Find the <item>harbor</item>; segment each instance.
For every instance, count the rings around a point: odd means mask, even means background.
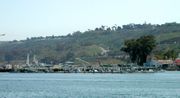
[[[91,64],[91,63],[80,58],[76,58],[75,61],[66,61],[65,63],[53,64],[40,63],[36,57],[35,55],[31,61],[29,57],[31,55],[27,54],[27,58],[25,63],[11,64],[5,64],[0,66],[0,72],[22,73],[151,73],[167,71],[176,71],[180,70],[180,60],[178,57],[175,61],[171,60],[147,60],[147,62],[142,66],[140,66],[134,63],[120,64],[101,64],[99,60],[97,64]]]
[[[53,65],[42,64],[40,65],[9,65],[11,64],[4,66],[0,68],[0,72],[5,72],[22,73],[149,73],[162,72],[166,70],[169,70],[174,71],[179,70],[179,67],[172,65],[166,68],[165,68],[162,66],[147,66],[129,65],[115,64],[109,65],[111,64],[107,65],[73,65],[74,64],[70,65],[65,64]]]

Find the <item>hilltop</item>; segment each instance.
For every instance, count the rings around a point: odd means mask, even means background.
[[[172,49],[176,51],[177,53],[180,52],[180,24],[175,22],[173,23],[166,23],[161,25],[145,24],[147,23],[141,24],[131,24],[120,26],[116,26],[110,27],[102,26],[93,30],[88,30],[84,32],[77,31],[71,34],[69,34],[65,36],[58,36],[36,37],[28,38],[25,40],[17,41],[17,40],[5,42],[1,42],[0,45],[0,62],[2,63],[11,62],[9,63],[21,61],[25,62],[28,53],[32,56],[29,58],[33,59],[33,55],[37,55],[36,56],[39,61],[39,62],[46,63],[52,63],[56,64],[61,63],[68,61],[74,61],[76,57],[77,58],[81,58],[87,61],[92,62],[97,62],[97,59],[101,59],[103,63],[119,63],[123,61],[122,58],[120,59],[118,58],[122,56],[123,52],[119,50],[123,46],[123,42],[128,39],[135,38],[137,38],[144,35],[154,35],[156,38],[158,46],[157,47],[154,51],[154,55],[159,55],[156,57],[163,58],[160,54],[167,51],[168,49]]]

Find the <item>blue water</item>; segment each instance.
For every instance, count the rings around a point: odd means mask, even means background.
[[[52,73],[0,73],[0,98],[180,98],[180,72],[164,72],[162,73],[144,73],[122,74],[72,74]]]

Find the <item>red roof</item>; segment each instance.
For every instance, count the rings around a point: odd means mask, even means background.
[[[175,62],[176,65],[179,66],[180,66],[180,59],[176,59]]]
[[[176,63],[180,63],[180,59],[176,59],[175,62]]]

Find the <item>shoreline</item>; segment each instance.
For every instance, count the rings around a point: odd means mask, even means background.
[[[141,73],[145,73],[143,74],[150,73],[156,73],[167,72],[171,72],[167,70],[160,70],[158,71],[144,71],[130,72],[12,72],[14,71],[10,72],[0,72],[1,73],[28,73],[26,74],[31,73],[54,73],[67,74],[128,74]],[[177,71],[179,70],[175,70],[173,71]]]

